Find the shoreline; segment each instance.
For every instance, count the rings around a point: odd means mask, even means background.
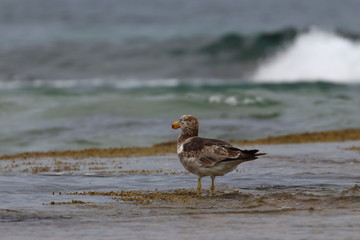
[[[165,142],[156,144],[150,147],[139,147],[117,148],[113,148],[103,149],[93,148],[78,150],[50,151],[44,152],[25,152],[13,154],[0,155],[0,160],[24,159],[25,160],[29,158],[33,159],[44,158],[73,158],[77,159],[92,158],[123,158],[147,156],[155,156],[176,153],[176,144],[175,140],[170,142]],[[317,132],[308,132],[297,134],[291,134],[273,137],[271,136],[266,138],[253,140],[241,140],[235,141],[229,140],[229,142],[235,145],[256,145],[295,144],[326,142],[339,142],[360,140],[360,129],[344,129],[342,130],[333,130]],[[360,150],[360,147],[355,146],[347,150]]]

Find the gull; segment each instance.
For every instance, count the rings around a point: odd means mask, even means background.
[[[172,123],[172,128],[175,129],[181,128],[182,131],[179,136],[177,142],[177,154],[184,168],[190,172],[198,176],[197,195],[200,196],[201,192],[201,181],[202,177],[209,176],[211,177],[212,182],[210,190],[212,195],[215,193],[215,177],[224,175],[229,172],[233,171],[240,163],[257,159],[258,156],[266,154],[264,153],[258,153],[258,149],[246,150],[242,150],[237,148],[226,142],[220,140],[198,137],[199,125],[198,119],[191,115],[182,115],[179,120]]]

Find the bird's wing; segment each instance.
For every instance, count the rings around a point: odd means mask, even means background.
[[[188,158],[194,157],[199,160],[201,165],[204,167],[211,167],[220,162],[225,161],[243,160],[246,161],[256,159],[255,154],[258,150],[241,150],[232,146],[228,143],[215,139],[209,139],[197,137],[193,137],[183,144],[183,154]]]

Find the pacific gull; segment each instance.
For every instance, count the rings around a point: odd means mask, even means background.
[[[198,176],[197,196],[201,194],[201,178],[205,176],[211,176],[212,184],[210,189],[212,194],[214,194],[215,186],[214,182],[216,176],[222,176],[227,173],[234,170],[240,163],[257,159],[258,156],[266,154],[264,153],[258,153],[258,149],[248,150],[242,150],[237,148],[226,142],[220,140],[203,138],[198,136],[199,124],[198,120],[193,115],[182,115],[179,120],[172,123],[172,128],[175,129],[181,128],[182,131],[177,140],[177,153],[181,162],[185,169]]]

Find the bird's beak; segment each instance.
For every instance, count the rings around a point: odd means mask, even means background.
[[[172,129],[176,129],[180,128],[180,125],[178,121],[176,121],[172,123]]]

